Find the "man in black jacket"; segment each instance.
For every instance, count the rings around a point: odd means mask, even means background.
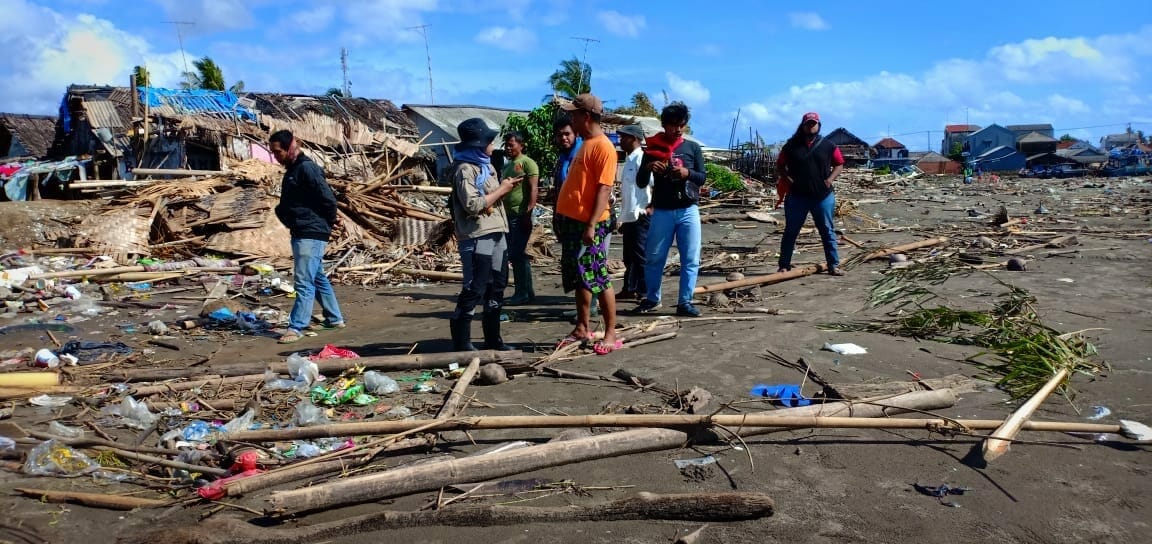
[[[643,301],[633,311],[637,313],[651,313],[661,307],[662,276],[670,248],[674,239],[680,254],[680,276],[676,315],[697,318],[702,313],[692,304],[700,263],[701,241],[701,225],[698,207],[699,193],[706,180],[703,153],[698,143],[682,138],[690,117],[688,107],[678,102],[673,102],[664,108],[661,114],[662,132],[646,139],[648,146],[641,163],[635,184],[643,189],[652,180],[651,216],[646,247],[645,282],[647,292]]]
[[[836,236],[833,224],[835,205],[833,183],[843,170],[845,162],[839,147],[820,136],[821,122],[818,113],[810,112],[805,114],[795,132],[782,148],[777,161],[778,178],[783,182],[778,188],[786,188],[785,207],[785,229],[782,237],[778,272],[791,271],[795,243],[805,221],[810,213],[822,241],[829,275],[841,276]]]
[[[281,130],[270,136],[270,151],[277,161],[286,167],[282,185],[280,202],[274,210],[281,223],[290,230],[294,266],[293,273],[295,300],[290,314],[288,330],[279,339],[279,343],[292,343],[301,339],[305,329],[330,328],[345,328],[345,323],[333,288],[322,268],[322,261],[333,227],[338,221],[336,200],[320,166],[300,152],[299,143],[289,131]],[[313,305],[318,295],[325,322],[315,326],[311,325]]]

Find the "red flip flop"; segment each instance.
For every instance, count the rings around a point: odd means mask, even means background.
[[[614,351],[622,348],[623,344],[622,340],[616,340],[614,344],[610,347],[606,345],[603,341],[596,342],[593,346],[593,351],[598,355],[606,355]]]

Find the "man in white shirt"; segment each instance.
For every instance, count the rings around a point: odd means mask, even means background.
[[[620,231],[623,237],[623,259],[625,267],[622,290],[616,295],[617,300],[641,300],[647,291],[645,282],[646,244],[649,227],[650,204],[652,186],[651,179],[644,188],[638,187],[636,181],[643,155],[642,143],[645,135],[641,125],[630,125],[617,129],[620,148],[627,154],[621,175]]]

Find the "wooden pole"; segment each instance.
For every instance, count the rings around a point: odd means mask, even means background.
[[[467,388],[479,370],[480,362],[480,357],[474,357],[459,378],[438,412],[435,419],[447,419],[455,417],[460,413],[460,406],[464,399],[464,392]]]
[[[1070,369],[1064,368],[1058,372],[1038,391],[1014,412],[1002,424],[997,427],[990,437],[985,440],[982,447],[982,455],[985,462],[991,462],[1009,451],[1012,440],[1025,425],[1031,416],[1055,389],[1065,381],[1070,374]]]
[[[121,540],[128,543],[207,544],[290,544],[342,540],[364,533],[416,527],[421,528],[437,526],[474,527],[504,526],[537,523],[572,523],[586,521],[658,520],[704,522],[728,522],[758,519],[774,515],[774,502],[768,495],[758,492],[733,491],[729,492],[706,492],[662,495],[650,493],[643,493],[606,503],[568,505],[556,507],[538,507],[511,505],[453,507],[448,509],[427,511],[377,511],[348,518],[305,526],[282,528],[264,527],[233,518],[213,519],[200,524],[149,529]]]
[[[875,251],[866,255],[861,261],[868,261],[886,257],[891,255],[942,244],[948,241],[948,237],[939,237],[905,244]]]
[[[382,499],[438,489],[450,485],[494,479],[545,468],[630,454],[679,448],[692,442],[692,437],[685,432],[669,429],[643,428],[571,440],[537,445],[483,456],[454,459],[339,480],[297,490],[273,492],[268,499],[270,512],[280,514],[309,511]],[[955,403],[956,397],[950,390],[912,393],[882,400],[887,407],[860,403],[839,403],[777,410],[769,413],[779,417],[828,413],[848,413],[855,417],[878,417],[908,409],[927,410],[946,408]]]
[[[432,280],[441,281],[463,281],[463,274],[450,272],[424,270],[408,268],[394,268],[393,272],[416,277],[421,277]]]
[[[139,508],[156,508],[170,506],[172,501],[136,497],[65,491],[55,491],[43,489],[25,488],[14,488],[16,492],[45,502],[56,503],[74,503],[92,507],[119,510],[131,510]]]
[[[107,276],[131,273],[166,274],[178,274],[182,275],[197,272],[212,271],[226,273],[236,273],[240,272],[240,267],[216,267],[212,268],[192,267],[176,270],[169,270],[154,272],[149,272],[146,267],[142,266],[129,266],[82,270],[75,270],[43,273],[30,276],[30,280],[45,279],[74,278]]]
[[[217,176],[227,174],[223,171],[201,170],[173,169],[151,168],[134,168],[133,173],[138,176],[151,176],[149,175],[194,177],[201,176]]]
[[[811,275],[826,270],[826,266],[821,264],[796,268],[790,271],[751,277],[740,280],[695,287],[694,294],[715,292],[758,285],[769,285]]]

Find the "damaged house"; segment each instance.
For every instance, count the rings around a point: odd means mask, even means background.
[[[55,138],[56,124],[56,119],[50,116],[0,113],[0,161],[19,158],[28,158],[39,159],[47,156]]]

